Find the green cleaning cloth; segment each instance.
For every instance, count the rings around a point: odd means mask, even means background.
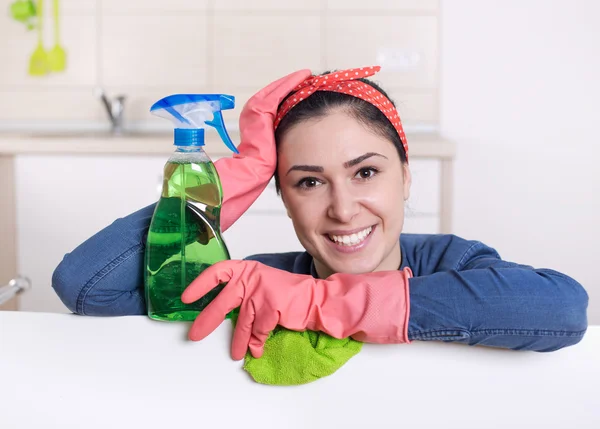
[[[244,360],[244,368],[257,383],[272,385],[297,385],[309,383],[332,374],[361,350],[363,343],[350,338],[337,339],[321,332],[309,331],[300,332],[288,330],[278,326],[269,336],[265,344],[263,357],[256,359],[248,352]],[[237,317],[231,318],[235,325]]]

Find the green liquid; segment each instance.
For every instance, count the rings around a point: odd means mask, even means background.
[[[220,232],[219,219],[222,196],[221,187],[215,167],[211,162],[201,163],[180,163],[168,162],[165,167],[162,192],[149,229],[146,252],[146,261],[145,284],[148,314],[152,319],[171,321],[192,321],[213,300],[224,286],[220,284],[199,300],[191,304],[182,303],[180,297],[184,290],[201,272],[214,263],[231,258]]]

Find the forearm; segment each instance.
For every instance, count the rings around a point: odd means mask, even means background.
[[[586,313],[588,298],[582,286],[573,279],[551,270],[536,270],[498,261],[497,266],[459,271],[447,271],[410,279],[410,314],[408,334],[410,340],[436,340],[466,343],[472,345],[483,345],[521,350],[550,351],[559,349],[579,342],[583,336],[587,327]]]

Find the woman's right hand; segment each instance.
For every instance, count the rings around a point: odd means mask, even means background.
[[[224,196],[220,216],[221,231],[225,231],[239,219],[261,194],[268,184],[275,171],[276,165],[276,151],[273,125],[279,104],[296,86],[311,76],[311,70],[305,69],[290,74],[270,84],[251,97],[242,110],[239,122],[240,126],[241,142],[238,147],[239,153],[229,158],[222,158],[215,162],[222,186]]]
[[[181,296],[181,301],[188,304],[196,301],[221,284],[227,283],[212,302],[197,316],[187,336],[194,341],[202,340],[222,323],[227,313],[238,307],[240,308],[233,338],[231,351],[233,359],[242,360],[248,349],[255,358],[261,358],[268,335],[278,325],[294,331],[312,330],[324,332],[336,338],[351,337],[359,341],[375,343],[408,343],[408,324],[410,308],[409,283],[412,273],[411,269],[354,274],[337,273],[325,279],[316,279],[310,275],[298,274],[279,269],[251,260],[229,260],[219,262],[209,267],[190,283]]]

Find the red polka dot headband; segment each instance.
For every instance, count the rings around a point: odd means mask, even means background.
[[[399,136],[408,160],[408,146],[406,136],[403,129],[400,118],[396,109],[390,100],[375,88],[356,79],[372,76],[380,70],[380,66],[371,66],[373,67],[356,68],[333,72],[328,74],[310,77],[296,87],[284,102],[278,112],[274,122],[274,128],[276,129],[283,118],[293,107],[312,94],[317,91],[329,91],[342,93],[359,98],[370,103],[380,110],[387,118],[395,128]]]

